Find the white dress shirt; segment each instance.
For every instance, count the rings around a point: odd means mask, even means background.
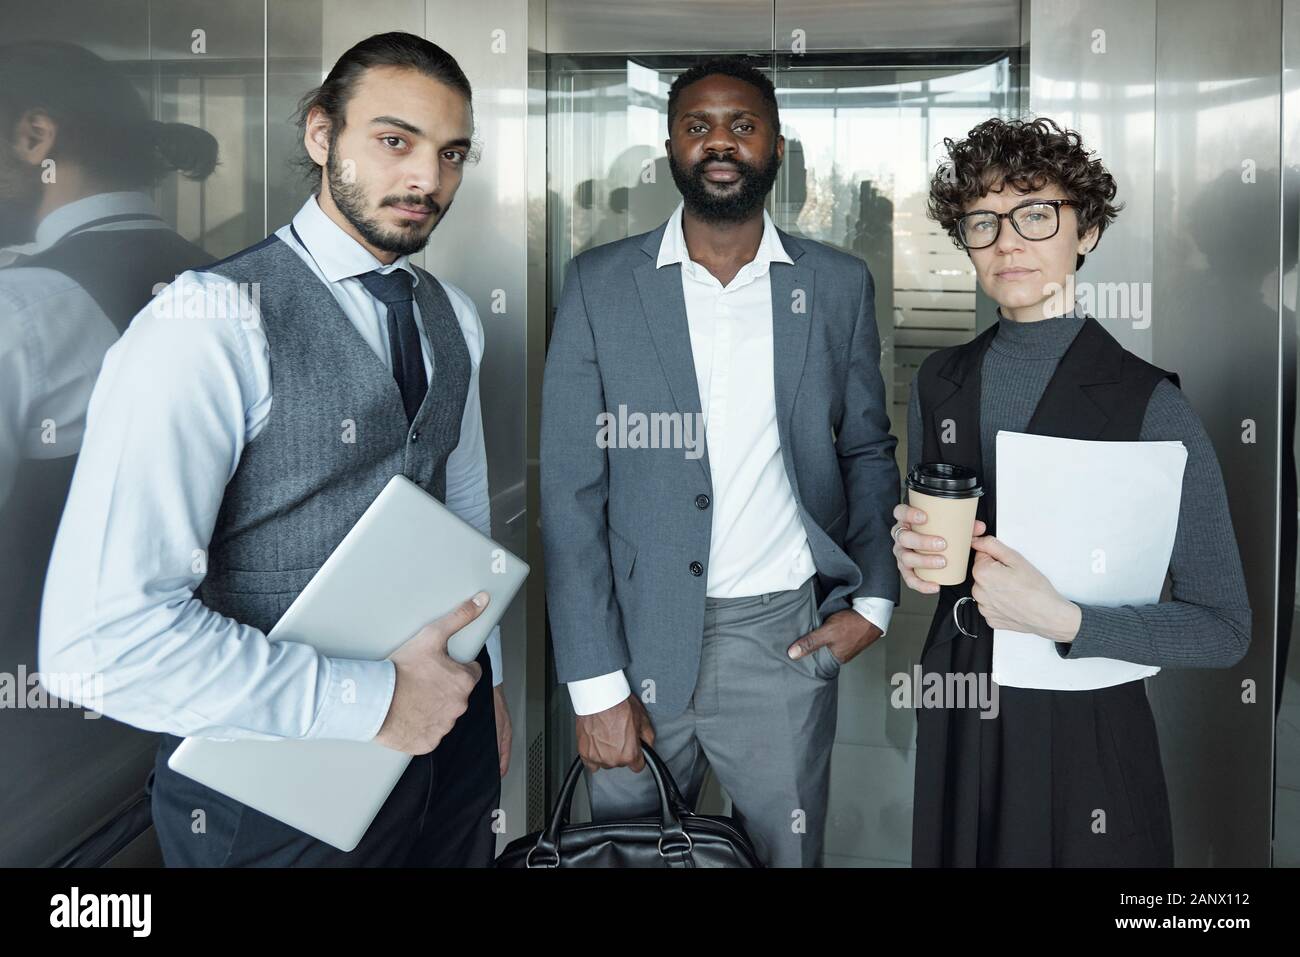
[[[60,458],[75,454],[81,446],[88,400],[105,354],[118,338],[118,330],[89,293],[66,275],[51,269],[29,268],[18,262],[0,272],[0,505],[8,498],[19,464],[24,459]],[[100,219],[122,215],[157,216],[156,209],[148,196],[135,190],[97,194],[61,206],[39,222],[34,243],[4,250],[0,262],[43,252],[73,230]],[[167,227],[159,220],[129,220],[92,226],[89,231],[124,231]]]
[[[706,268],[690,259],[682,226],[683,204],[679,204],[666,227],[655,266],[661,268],[680,262],[685,307],[701,405],[713,489],[711,538],[706,595],[712,598],[744,597],[798,588],[817,571],[782,457],[776,416],[770,263],[792,263],[767,212],[763,212],[764,230],[755,258],[744,265],[725,288]],[[631,691],[622,671],[567,683],[576,714],[590,714],[607,709],[625,699]],[[892,600],[861,596],[852,600],[853,608],[885,632],[892,616]]]
[[[181,735],[233,738],[374,738],[387,714],[396,680],[393,662],[329,658],[303,642],[269,642],[262,631],[221,615],[193,596],[204,575],[202,562],[224,494],[244,448],[265,426],[272,401],[268,342],[253,304],[245,299],[243,315],[169,319],[165,312],[145,307],[107,355],[89,407],[89,424],[49,569],[42,612],[40,670],[103,674],[102,713],[138,727]],[[286,224],[277,233],[329,288],[348,318],[379,357],[391,368],[385,308],[353,277],[371,270],[413,269],[406,256],[385,267],[322,212],[313,195],[292,222],[307,248],[300,247]],[[478,386],[485,336],[475,307],[463,291],[442,281],[462,328],[472,366],[460,437],[447,462],[446,506],[485,534],[491,530],[487,474]],[[187,272],[176,283],[229,285],[216,274]],[[499,628],[487,640],[496,682],[501,680]],[[183,301],[225,303],[220,295],[198,297],[187,284]],[[433,370],[429,342],[420,327],[426,374]]]

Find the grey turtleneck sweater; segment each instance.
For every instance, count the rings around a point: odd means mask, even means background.
[[[1163,379],[1153,392],[1144,417],[1140,441],[1179,440],[1188,448],[1178,524],[1170,565],[1170,599],[1151,605],[1111,607],[1081,604],[1081,627],[1072,643],[1057,643],[1057,650],[1066,658],[1105,657],[1164,667],[1225,667],[1239,660],[1250,639],[1251,617],[1239,552],[1232,527],[1222,475],[1210,439],[1180,388]],[[982,365],[981,423],[980,436],[987,494],[995,494],[995,437],[998,430],[1024,432],[1060,360],[1086,320],[1084,312],[1077,312],[1023,324],[1001,316]],[[913,381],[908,420],[908,469],[920,461],[923,445],[919,398]]]

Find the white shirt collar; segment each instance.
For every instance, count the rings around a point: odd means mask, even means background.
[[[115,191],[96,194],[66,204],[49,213],[37,226],[35,238],[29,249],[34,252],[46,249],[73,230],[97,219],[126,214],[157,216],[157,209],[149,196],[139,191]]]
[[[400,268],[409,272],[414,278],[414,284],[418,285],[420,278],[406,255],[400,256],[392,264],[384,265],[328,216],[320,207],[314,193],[305,202],[293,219],[294,228],[324,276],[331,283],[376,270],[386,274]]]
[[[691,262],[684,235],[682,220],[685,202],[680,202],[668,221],[662,239],[656,263],[656,268],[675,263],[685,264]],[[764,208],[763,213],[764,229],[754,260],[749,265],[755,267],[751,270],[754,275],[761,275],[767,271],[771,262],[794,263],[785,249],[769,213]]]

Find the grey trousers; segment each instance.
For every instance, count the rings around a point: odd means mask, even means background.
[[[765,865],[777,867],[820,866],[827,810],[831,749],[836,731],[838,662],[826,646],[796,661],[786,655],[790,644],[819,625],[812,578],[799,589],[743,598],[707,599],[699,676],[691,702],[683,713],[672,718],[652,716],[656,749],[692,806],[697,803],[707,767],[712,767]],[[651,773],[618,768],[587,774],[594,821],[650,816],[659,812]]]

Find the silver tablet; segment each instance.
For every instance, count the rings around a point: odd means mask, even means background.
[[[474,661],[528,574],[528,565],[449,511],[433,497],[402,476],[394,476],[269,633],[270,640],[306,642],[327,656],[377,660],[387,657],[423,627],[482,589],[491,596],[486,610],[449,640],[448,653],[460,662]],[[373,743],[326,739],[300,740],[226,740],[190,737],[177,748],[167,763],[178,772],[346,852],[356,847],[410,761],[410,756]]]

